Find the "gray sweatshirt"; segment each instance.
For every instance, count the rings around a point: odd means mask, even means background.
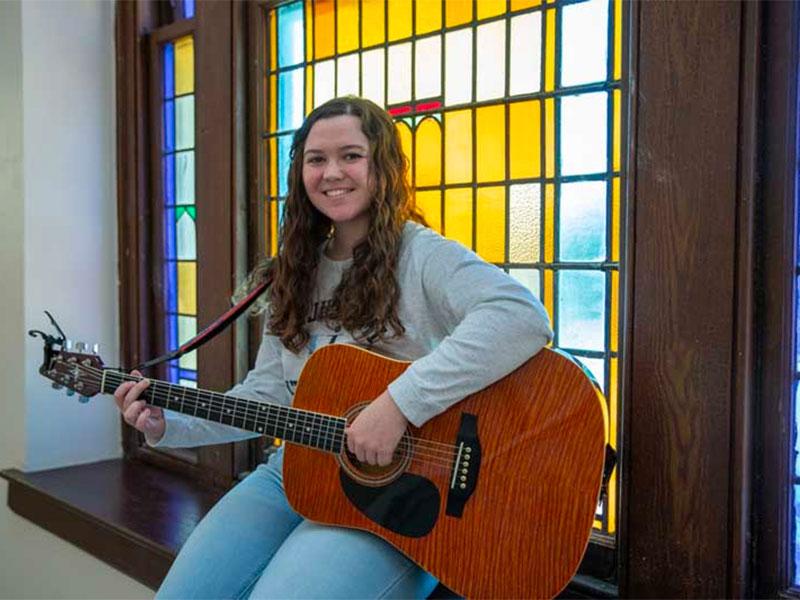
[[[464,398],[508,374],[537,352],[552,339],[548,316],[540,302],[523,285],[460,244],[416,223],[408,222],[404,229],[397,272],[400,293],[398,313],[406,334],[371,347],[377,352],[413,362],[409,368],[388,386],[388,391],[400,410],[413,425],[419,426]],[[311,342],[297,355],[284,347],[276,336],[265,333],[253,368],[243,382],[228,391],[230,395],[252,400],[290,405],[303,365],[317,347],[335,343],[355,343],[351,334],[341,329],[331,328],[324,317],[336,287],[352,260],[332,261],[323,254],[317,271],[317,282],[308,325]],[[184,447],[237,441],[258,436],[254,433],[165,410],[166,432],[155,446]]]

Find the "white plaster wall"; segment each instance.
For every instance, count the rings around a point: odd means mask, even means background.
[[[28,328],[49,328],[42,310],[50,309],[73,339],[98,342],[108,361],[116,364],[118,348],[114,91],[113,2],[105,0],[0,0],[0,305],[0,468],[15,467],[30,471],[112,458],[121,455],[119,419],[110,398],[98,396],[85,406],[53,389],[37,372],[41,359],[41,343],[26,336]],[[7,510],[7,485],[0,480],[0,598],[151,598],[152,591],[84,552]]]

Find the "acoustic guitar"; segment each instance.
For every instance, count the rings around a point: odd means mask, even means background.
[[[345,425],[410,364],[386,358],[351,345],[331,345],[318,349],[308,360],[299,379],[292,407],[264,403],[153,380],[143,396],[151,405],[278,438],[287,442],[284,460],[284,482],[288,500],[297,512],[316,522],[371,531],[386,540],[460,596],[479,598],[534,598],[555,596],[565,587],[577,569],[590,537],[603,473],[607,424],[606,404],[584,371],[566,355],[545,348],[506,377],[461,401],[420,428],[408,427],[389,466],[379,467],[361,463],[345,449]],[[42,375],[86,397],[101,393],[111,394],[122,382],[139,378],[106,368],[97,354],[46,345]]]

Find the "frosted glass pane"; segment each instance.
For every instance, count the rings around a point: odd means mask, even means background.
[[[187,210],[179,209],[177,214],[183,211],[176,224],[177,250],[177,258],[181,260],[196,260],[196,233],[195,222]]]
[[[539,91],[541,86],[541,38],[542,32],[540,11],[518,16],[511,19],[510,69],[510,83],[509,94],[514,95]]]
[[[516,279],[532,292],[531,293],[538,299],[541,299],[540,286],[540,274],[539,270],[533,269],[510,269],[509,274]]]
[[[472,30],[468,28],[445,34],[445,105],[450,106],[470,102],[472,98]]]
[[[288,71],[279,73],[278,86],[279,105],[278,108],[278,130],[289,130],[299,128],[303,120],[303,69],[302,67]]]
[[[558,318],[557,323],[558,337],[558,345],[567,348],[604,351],[605,327],[605,275],[601,272],[563,270],[558,273]]]
[[[178,341],[180,346],[194,337],[197,334],[196,317],[178,316]],[[196,350],[183,356],[179,360],[180,368],[197,369],[196,356]]]
[[[288,174],[290,166],[290,155],[292,135],[285,135],[278,138],[278,158],[279,196],[284,197],[288,194]]]
[[[335,97],[335,66],[333,60],[327,60],[316,64],[314,68],[314,106],[316,107]]]
[[[195,200],[195,164],[193,151],[180,152],[175,155],[175,203],[179,205],[194,204]]]
[[[537,262],[539,258],[539,252],[541,232],[541,186],[537,184],[510,185],[509,191],[510,213],[509,230],[510,261],[515,263],[524,262]]]
[[[384,50],[380,48],[362,53],[362,96],[371,100],[379,106],[383,107],[385,103],[385,98],[384,87],[385,83],[384,70],[385,66],[384,57]]]
[[[605,362],[603,359],[579,357],[576,357],[591,374],[599,385],[601,390],[605,391]]]
[[[357,54],[350,54],[337,60],[337,90],[336,95],[339,97],[347,95],[359,96],[359,62]]]
[[[411,43],[407,42],[389,47],[388,62],[389,79],[388,84],[388,104],[391,105],[410,101],[411,97]]]
[[[277,11],[278,17],[278,66],[283,67],[300,63],[303,59],[303,45],[304,41],[303,28],[303,2],[298,2],[279,7]]]
[[[499,98],[505,95],[505,20],[480,25],[477,29],[477,46],[479,50],[477,54],[477,84],[476,97],[477,101]]]
[[[607,93],[602,91],[594,93],[563,97],[560,101],[560,151],[561,175],[569,175],[598,173],[607,171]]]
[[[590,0],[589,2],[566,5],[562,9],[561,62],[561,86],[569,86],[607,80],[608,44],[608,0]]]
[[[175,142],[177,150],[189,149],[194,147],[194,94],[175,99]]]
[[[559,252],[561,260],[566,262],[583,261],[603,261],[606,257],[606,181],[590,181],[561,184],[559,224]]]
[[[416,71],[415,84],[415,99],[422,99],[441,96],[441,35],[416,40],[415,53],[415,67]]]

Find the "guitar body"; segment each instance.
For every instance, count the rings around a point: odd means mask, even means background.
[[[462,401],[418,429],[410,428],[412,452],[402,466],[402,474],[386,484],[360,483],[344,471],[340,460],[330,454],[295,445],[285,447],[284,484],[291,505],[308,519],[322,523],[370,531],[385,539],[455,592],[468,597],[493,598],[552,597],[559,593],[574,575],[588,543],[598,498],[604,462],[607,419],[603,401],[581,369],[566,357],[545,348],[510,375]],[[333,345],[318,349],[306,363],[295,393],[294,407],[330,415],[347,416],[353,406],[373,400],[410,364],[389,359],[353,346]],[[476,425],[479,448],[474,446],[469,496],[457,498],[462,470],[454,473],[455,462],[467,456],[458,439]]]

